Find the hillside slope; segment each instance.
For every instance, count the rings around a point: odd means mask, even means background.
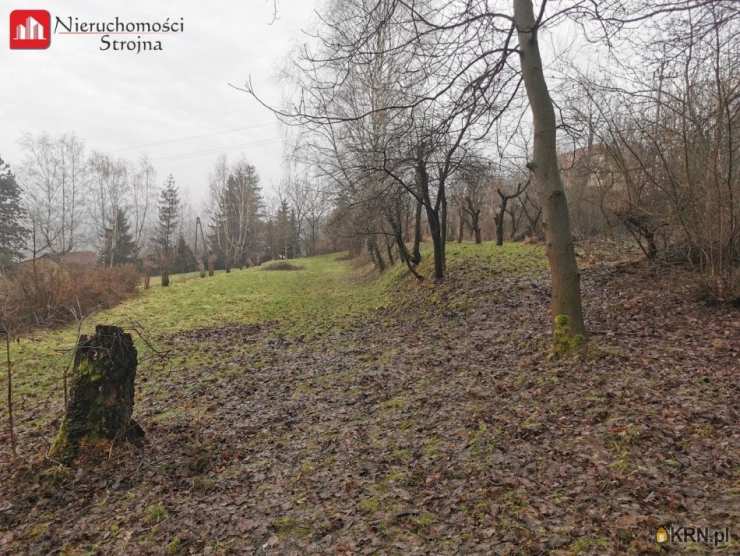
[[[149,434],[145,448],[117,447],[109,458],[74,472],[37,459],[52,434],[59,401],[44,403],[61,357],[49,351],[71,333],[48,336],[16,352],[25,402],[21,404],[19,434],[30,463],[1,467],[0,553],[133,553],[396,554],[614,554],[658,552],[654,532],[661,523],[736,528],[739,436],[737,408],[740,317],[736,311],[697,304],[660,269],[638,265],[594,266],[583,272],[589,328],[596,332],[586,351],[557,361],[549,356],[548,288],[545,259],[537,246],[450,245],[449,277],[445,285],[417,284],[398,267],[379,279],[358,278],[349,265],[330,256],[298,262],[306,270],[294,272],[237,271],[208,280],[188,280],[167,291],[153,291],[95,320],[140,321],[164,359],[148,352],[140,369],[136,417]],[[44,369],[37,379],[22,354],[33,353]]]

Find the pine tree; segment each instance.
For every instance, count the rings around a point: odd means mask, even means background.
[[[257,256],[259,230],[261,225],[262,200],[260,192],[259,179],[254,166],[241,162],[228,177],[224,186],[216,199],[216,211],[210,224],[211,230],[210,239],[213,253],[217,253],[228,273],[234,264],[241,266]]]
[[[20,260],[28,231],[22,224],[25,214],[21,201],[21,190],[9,166],[0,157],[0,270]]]
[[[172,268],[175,273],[185,273],[194,271],[196,269],[197,263],[194,253],[187,243],[183,234],[179,234],[174,253],[174,259]]]
[[[173,261],[175,242],[175,236],[179,211],[179,196],[174,177],[170,174],[161,193],[159,203],[159,220],[156,234],[154,241],[160,264],[161,276],[161,282],[163,287],[169,286],[169,277],[170,267]]]
[[[109,266],[127,264],[135,264],[138,256],[138,250],[136,244],[130,231],[130,226],[125,209],[120,209],[116,211],[116,223],[110,222],[104,231],[103,243],[99,256],[99,262],[105,266]]]

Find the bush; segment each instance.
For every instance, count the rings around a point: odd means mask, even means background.
[[[78,266],[74,265],[63,266],[47,259],[21,264],[13,272],[0,281],[0,298],[5,306],[15,306],[13,313],[14,327],[18,330],[25,330],[38,326],[56,326],[74,320],[76,314],[87,315],[96,310],[112,307],[134,293],[140,283],[140,274],[133,265],[124,265],[111,268]]]
[[[271,271],[298,271],[303,269],[303,267],[296,265],[290,263],[286,261],[277,261],[275,262],[269,263],[262,266],[262,270]]]

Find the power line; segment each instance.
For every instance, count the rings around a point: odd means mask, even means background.
[[[213,148],[175,155],[151,158],[150,161],[175,160],[182,160],[215,154],[219,154],[225,151],[228,151],[256,145],[267,145],[276,143],[282,141],[282,137],[275,138],[254,140],[250,142],[238,145],[223,147]]]
[[[125,147],[111,151],[113,153],[150,147],[160,145],[189,140],[215,136],[219,135],[223,135],[262,128],[274,123],[276,121],[271,121],[244,127],[228,129],[197,135],[180,137],[134,146]]]

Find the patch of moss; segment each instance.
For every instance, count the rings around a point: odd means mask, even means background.
[[[365,513],[374,513],[380,510],[380,500],[376,497],[371,497],[363,499],[359,502],[358,506],[361,511]]]
[[[470,451],[472,457],[484,464],[492,455],[496,447],[496,441],[495,436],[486,423],[481,421],[477,430],[471,432],[469,437]]]
[[[165,507],[161,502],[158,502],[149,506],[145,509],[143,518],[146,524],[153,525],[159,523],[163,521],[169,517],[169,513]]]
[[[273,520],[273,526],[277,535],[281,537],[305,538],[311,535],[312,529],[305,524],[290,516],[284,516]]]
[[[414,521],[419,528],[429,528],[432,524],[436,522],[436,517],[433,513],[425,512],[415,518]]]
[[[55,465],[42,471],[39,476],[39,480],[47,484],[58,488],[64,483],[73,479],[74,478],[74,474],[70,468],[60,465]]]
[[[424,442],[423,451],[424,456],[429,459],[433,460],[438,458],[440,454],[440,449],[441,443],[440,439],[436,437],[433,437],[428,439]]]
[[[490,513],[490,502],[486,500],[478,500],[475,504],[469,505],[465,507],[465,512],[469,514],[472,518],[478,522],[483,522],[489,517]]]
[[[606,552],[609,547],[609,540],[604,537],[581,537],[570,544],[568,548],[576,555],[582,554],[596,550],[600,552]]]
[[[168,556],[175,556],[184,553],[184,548],[182,540],[176,536],[167,544],[165,551]]]
[[[391,455],[393,460],[401,462],[406,464],[411,462],[413,458],[413,454],[411,450],[407,448],[398,449],[393,451]]]
[[[192,488],[194,492],[206,494],[215,490],[216,488],[216,481],[210,477],[204,476],[197,476],[192,479]]]
[[[299,399],[312,393],[313,389],[309,383],[303,382],[297,385],[292,395],[292,399],[295,400]]]
[[[406,399],[402,396],[396,396],[385,401],[381,403],[381,408],[385,411],[400,411],[406,407]]]
[[[386,476],[384,480],[388,483],[394,483],[398,484],[403,483],[408,479],[408,473],[404,468],[395,467],[390,470]]]
[[[33,526],[30,531],[29,534],[30,537],[35,540],[45,535],[48,531],[50,524],[51,523],[46,522],[42,523],[38,523]]]
[[[584,337],[580,334],[572,334],[570,323],[568,316],[563,314],[559,314],[554,318],[553,341],[552,352],[554,356],[563,356],[573,352],[582,346],[584,342]]]

